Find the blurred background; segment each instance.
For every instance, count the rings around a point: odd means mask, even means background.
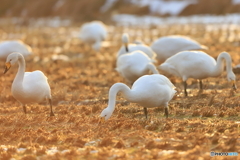
[[[236,13],[240,13],[240,0],[1,0],[0,11],[0,18],[7,17],[9,18],[14,17],[19,17],[27,19],[30,18],[56,17],[60,17],[65,19],[69,19],[76,22],[87,21],[98,19],[106,22],[109,21],[109,22],[113,21],[113,17],[120,14],[128,14],[141,16],[144,15],[151,15],[163,17],[174,16],[186,16],[207,14],[216,15],[223,15]]]

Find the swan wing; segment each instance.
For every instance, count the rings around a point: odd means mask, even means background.
[[[92,22],[83,24],[81,28],[80,27],[80,31],[79,38],[83,41],[88,43],[92,43],[90,44],[97,42],[95,41],[100,41],[105,40],[105,39],[107,35],[107,31],[105,26],[102,22],[94,21]]]
[[[207,49],[207,47],[203,45],[200,45],[197,41],[193,40],[188,37],[182,36],[165,36],[167,37],[162,37],[155,41],[151,46],[151,47],[156,54],[157,54],[157,58],[162,61],[163,61],[166,59],[179,52],[189,50],[196,50]]]
[[[148,56],[144,53],[140,51],[136,51],[134,52],[125,54],[121,56],[117,59],[117,66],[116,70],[126,79],[131,82],[133,82],[139,77],[143,75],[148,71],[147,67],[146,67],[149,62],[151,62],[151,61]]]
[[[141,77],[136,81],[135,82],[132,87],[132,91],[137,95],[136,101],[142,105],[146,107],[158,107],[162,105],[164,105],[170,101],[176,92],[175,87],[170,81],[168,78],[162,75],[158,74],[153,74],[155,75],[146,75]]]
[[[31,96],[35,96],[37,95],[42,98],[48,96],[50,96],[50,87],[48,83],[47,78],[41,71],[35,71],[33,72],[25,72],[23,81],[23,85],[24,91],[27,95],[31,97]]]
[[[143,72],[146,72],[147,70],[146,66],[150,63],[151,63],[151,59],[144,53],[141,51],[133,51],[135,52],[125,54],[125,55],[120,56],[117,60],[117,69],[118,71],[123,70],[121,71],[127,72],[134,75],[139,75],[137,76],[144,74]]]
[[[160,65],[159,69],[160,69],[166,72],[183,78],[183,77],[187,78],[188,77],[199,79],[205,78],[209,76],[212,72],[216,64],[216,62],[212,57],[201,51],[182,51],[184,52],[180,52],[173,56],[167,59],[164,63]]]

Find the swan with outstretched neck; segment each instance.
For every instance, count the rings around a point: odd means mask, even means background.
[[[202,79],[204,79],[210,77],[216,77],[220,76],[224,69],[224,59],[226,63],[227,80],[232,82],[232,86],[234,90],[236,87],[235,83],[236,77],[232,70],[232,61],[231,57],[227,52],[223,52],[218,55],[217,62],[215,59],[204,52],[200,51],[182,51],[184,52],[180,52],[173,56],[167,59],[164,63],[159,66],[159,69],[170,74],[177,76],[182,78],[184,86],[184,92],[186,97],[187,95],[187,84],[186,82],[188,78],[190,78],[199,79],[200,89],[201,91],[202,89]]]
[[[47,80],[47,77],[42,72],[38,70],[31,72],[25,72],[25,60],[21,53],[15,52],[8,55],[5,66],[4,74],[10,69],[12,65],[14,65],[17,61],[19,66],[18,71],[13,81],[11,90],[13,97],[17,100],[22,104],[24,113],[26,114],[26,104],[31,103],[36,103],[40,102],[44,99],[48,99],[50,106],[50,116],[54,116],[52,109],[51,94],[51,90]]]
[[[144,75],[148,74],[149,71],[154,74],[159,74],[159,73],[152,61],[145,53],[139,50],[128,53],[121,56],[117,59],[116,69],[120,74],[123,77],[131,84],[135,81],[140,77]]]
[[[137,80],[134,83],[131,89],[126,85],[123,83],[116,83],[110,88],[109,92],[109,96],[108,107],[103,110],[99,116],[105,118],[105,120],[108,120],[111,116],[112,115],[115,108],[116,101],[116,97],[118,92],[122,92],[124,97],[130,102],[137,103],[142,106],[143,106],[145,115],[147,119],[147,108],[158,107],[165,107],[165,111],[166,119],[168,116],[168,104],[169,102],[173,97],[176,92],[175,87],[170,81],[168,78],[162,75],[158,74],[155,74],[151,75],[145,75],[141,77]]]

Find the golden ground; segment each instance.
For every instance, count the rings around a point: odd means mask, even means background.
[[[10,90],[12,82],[17,71],[17,65],[11,68],[8,73],[0,77],[1,92],[0,101],[0,159],[22,159],[27,160],[42,159],[87,159],[91,160],[98,159],[132,159],[136,160],[157,159],[212,159],[209,152],[240,152],[240,122],[239,91],[233,92],[224,72],[220,78],[210,78],[203,81],[205,90],[198,96],[198,85],[196,80],[189,80],[189,97],[185,98],[181,92],[183,88],[180,79],[175,77],[169,77],[179,91],[169,105],[170,117],[165,119],[162,108],[149,109],[149,119],[145,119],[142,108],[135,104],[129,103],[119,94],[115,111],[110,119],[102,123],[98,122],[101,111],[107,106],[109,87],[117,82],[125,82],[114,69],[117,51],[121,45],[120,37],[123,32],[129,32],[132,41],[137,39],[149,44],[159,37],[174,34],[187,35],[209,47],[208,53],[216,58],[220,52],[226,51],[231,54],[233,61],[233,66],[240,62],[240,29],[228,27],[221,29],[214,28],[210,29],[203,25],[194,25],[174,25],[145,28],[111,26],[109,37],[100,52],[94,52],[89,46],[82,43],[79,39],[75,38],[79,30],[79,26],[53,28],[49,27],[31,27],[11,25],[2,25],[0,32],[0,39],[21,39],[26,43],[33,47],[34,56],[27,58],[26,71],[41,70],[47,75],[52,90],[54,117],[49,117],[49,107],[47,102],[28,105],[27,109],[28,115],[24,114],[21,106],[12,96]],[[50,57],[54,54],[61,54],[66,55],[71,59],[68,61],[53,61]],[[223,156],[214,159],[239,159],[240,156],[231,157]],[[238,74],[236,86],[240,86]],[[1,65],[4,71],[4,60]]]

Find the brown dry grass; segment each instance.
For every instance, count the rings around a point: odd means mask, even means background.
[[[239,122],[240,109],[239,104],[239,91],[230,95],[230,85],[227,81],[225,74],[218,78],[210,78],[204,81],[204,92],[198,96],[197,84],[196,80],[188,80],[190,97],[183,97],[181,91],[182,87],[180,79],[173,77],[169,77],[175,84],[179,90],[178,94],[170,103],[170,118],[165,119],[162,108],[149,109],[149,117],[147,121],[140,106],[126,102],[119,94],[117,105],[113,115],[107,122],[99,123],[99,116],[102,110],[107,106],[108,92],[110,86],[115,83],[124,81],[114,69],[116,52],[121,44],[120,38],[123,31],[132,32],[132,40],[139,39],[139,33],[143,34],[142,41],[148,43],[161,36],[172,34],[180,34],[189,36],[206,45],[210,48],[208,53],[215,57],[222,51],[228,51],[232,56],[234,65],[240,62],[240,49],[238,36],[230,39],[225,33],[226,31],[230,37],[231,30],[207,31],[203,25],[182,25],[153,27],[149,29],[133,28],[125,28],[113,26],[113,30],[107,40],[111,42],[110,46],[102,48],[99,53],[94,52],[90,47],[84,44],[80,40],[71,37],[71,33],[79,31],[79,26],[53,28],[47,27],[38,28],[2,25],[0,33],[0,39],[19,38],[32,46],[35,56],[39,56],[40,61],[33,61],[34,57],[27,58],[27,70],[30,71],[38,69],[43,71],[48,77],[52,90],[55,117],[49,117],[49,108],[46,102],[27,106],[28,115],[24,114],[21,107],[12,96],[10,92],[10,87],[17,70],[17,64],[7,74],[0,77],[1,92],[0,101],[0,159],[9,159],[13,158],[26,160],[37,159],[125,159],[133,159],[137,160],[154,159],[210,159],[209,151],[240,152]],[[70,62],[58,61],[53,61],[49,58],[57,52],[71,57]],[[220,159],[226,159],[234,157],[216,157]],[[233,31],[239,34],[240,30]],[[4,66],[3,60],[0,66]],[[236,86],[240,86],[238,80]],[[238,74],[236,79],[240,78]]]

